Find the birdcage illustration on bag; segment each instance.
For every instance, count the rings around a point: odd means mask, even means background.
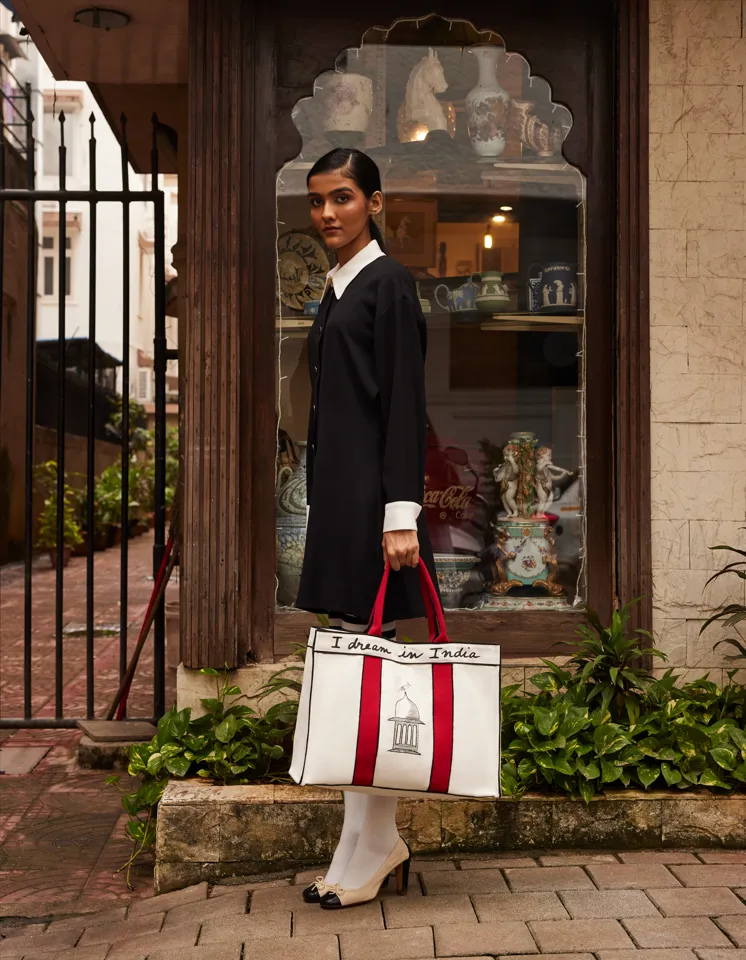
[[[400,688],[403,696],[396,702],[394,716],[388,719],[394,723],[393,745],[389,752],[393,752],[420,755],[419,749],[419,726],[425,723],[421,721],[418,706],[408,697],[407,690],[410,684],[406,684]]]

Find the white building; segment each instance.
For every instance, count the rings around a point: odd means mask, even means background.
[[[96,342],[108,353],[123,361],[125,321],[129,324],[130,397],[149,405],[154,397],[153,369],[154,305],[154,228],[153,203],[137,200],[129,204],[129,231],[124,237],[122,202],[97,204]],[[18,37],[26,57],[13,60],[12,69],[20,81],[31,83],[35,123],[37,188],[59,189],[60,114],[64,112],[64,139],[66,150],[65,186],[69,190],[88,190],[91,185],[89,142],[93,123],[96,145],[96,187],[100,190],[121,190],[123,186],[121,146],[86,82],[56,81],[31,40]],[[69,201],[66,206],[66,236],[64,253],[60,248],[58,203],[45,201],[37,204],[38,237],[37,339],[57,339],[59,332],[60,256],[64,256],[64,282],[66,299],[65,338],[88,337],[90,313],[91,205],[84,201]],[[170,252],[177,239],[177,176],[169,174],[159,176],[159,187],[165,191],[166,281],[175,276]],[[150,175],[136,174],[128,163],[126,172],[129,188],[136,193],[150,188]],[[10,24],[10,12],[0,6],[0,30],[18,35],[19,24]],[[177,319],[167,317],[168,348],[177,348]],[[175,393],[176,364],[169,363],[169,394]],[[124,250],[129,253],[129,279],[126,285],[124,277]],[[122,371],[120,367],[118,389],[122,391]],[[130,295],[125,318],[126,291]]]

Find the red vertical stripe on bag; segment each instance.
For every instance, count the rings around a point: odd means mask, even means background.
[[[453,668],[452,664],[433,664],[432,669],[433,699],[433,758],[431,776],[428,792],[448,794],[451,772],[453,749]]]
[[[363,665],[359,722],[356,759],[352,783],[359,786],[371,786],[374,778],[379,736],[382,662],[381,658],[365,656]]]

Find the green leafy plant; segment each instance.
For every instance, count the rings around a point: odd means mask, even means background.
[[[653,646],[642,647],[643,639],[654,640],[648,632],[640,629],[630,630],[629,623],[635,600],[613,613],[610,625],[606,627],[592,608],[586,608],[585,621],[576,631],[580,640],[559,642],[572,646],[575,651],[563,668],[546,659],[542,660],[548,667],[550,672],[531,679],[541,690],[554,691],[578,686],[587,688],[585,694],[588,704],[598,703],[608,710],[613,721],[618,722],[625,718],[632,724],[639,715],[641,695],[653,680],[651,672],[640,663],[645,654],[665,660],[665,654]]]
[[[131,867],[140,855],[154,846],[157,807],[169,778],[198,777],[220,784],[241,784],[253,782],[281,782],[286,780],[297,707],[295,697],[300,685],[291,674],[301,667],[288,667],[273,675],[261,690],[258,699],[282,693],[285,697],[261,714],[239,701],[248,699],[229,679],[229,669],[220,672],[212,668],[203,668],[201,674],[215,678],[215,697],[201,699],[204,715],[192,718],[190,707],[177,712],[175,706],[159,720],[157,733],[148,744],[133,744],[128,750],[128,773],[141,779],[134,794],[123,790],[122,804],[129,817],[127,833],[133,844],[131,856],[120,869],[125,870],[129,887]],[[111,775],[105,782],[119,786],[120,775]]]
[[[737,628],[739,623],[746,620],[746,605],[739,603],[729,603],[719,609],[709,618],[705,621],[700,630],[700,635],[716,622],[725,628]],[[714,551],[726,551],[741,558],[728,563],[708,579],[707,585],[725,576],[735,577],[742,581],[746,580],[746,551],[727,545],[717,545],[709,548]],[[737,652],[724,656],[730,662],[743,661],[746,657],[746,646],[740,638],[731,637],[719,640],[714,644],[713,649],[721,645],[727,646]]]
[[[36,469],[36,475],[39,485],[46,494],[40,518],[40,525],[37,546],[52,550],[57,547],[58,524],[57,519],[58,506],[57,477],[57,462],[52,460],[39,465]],[[66,473],[63,491],[63,546],[74,547],[82,542],[81,528],[76,515],[76,493],[68,483]]]
[[[99,506],[101,522],[106,526],[121,526],[122,514],[122,472],[120,464],[116,463],[109,466],[100,475],[95,485],[94,496]],[[130,463],[129,472],[130,481],[128,495],[128,520],[136,519],[139,502],[136,498],[139,482],[136,465]]]
[[[170,508],[173,504],[175,492],[178,487],[180,466],[179,455],[179,436],[177,427],[171,427],[166,432],[165,481],[165,505]],[[140,500],[144,510],[148,514],[153,512],[155,504],[155,436],[154,431],[148,431],[147,458],[142,462],[142,473],[143,489],[140,495]]]
[[[628,636],[627,626],[629,611],[627,606],[606,629],[590,610],[585,625],[579,630],[583,642],[564,668],[545,659],[549,671],[531,678],[539,693],[521,693],[517,684],[503,690],[503,748],[502,783],[505,795],[520,796],[528,790],[561,792],[581,796],[586,802],[608,787],[743,789],[746,778],[746,734],[743,729],[744,688],[734,681],[734,670],[722,688],[705,677],[679,686],[671,668],[657,679],[636,663],[644,651],[638,645],[639,630]]]
[[[147,415],[144,407],[130,398],[129,403],[129,421],[128,425],[129,441],[129,449],[133,454],[146,452],[148,445],[150,434],[147,428]],[[115,432],[121,437],[123,430],[123,399],[120,395],[115,398],[115,407],[109,418],[109,423]]]

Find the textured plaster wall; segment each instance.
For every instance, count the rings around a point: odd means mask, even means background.
[[[714,629],[699,637],[699,629],[710,608],[724,602],[744,602],[744,583],[732,577],[705,588],[707,579],[725,557],[708,549],[716,543],[746,544],[746,462],[746,331],[743,301],[746,278],[746,225],[744,221],[744,193],[746,181],[746,127],[744,123],[744,91],[746,83],[746,41],[742,0],[651,0],[650,187],[651,219],[652,515],[654,583],[654,629],[658,645],[669,655],[669,662],[690,678],[709,671],[712,679],[721,680],[724,648],[712,649],[720,634]]]

